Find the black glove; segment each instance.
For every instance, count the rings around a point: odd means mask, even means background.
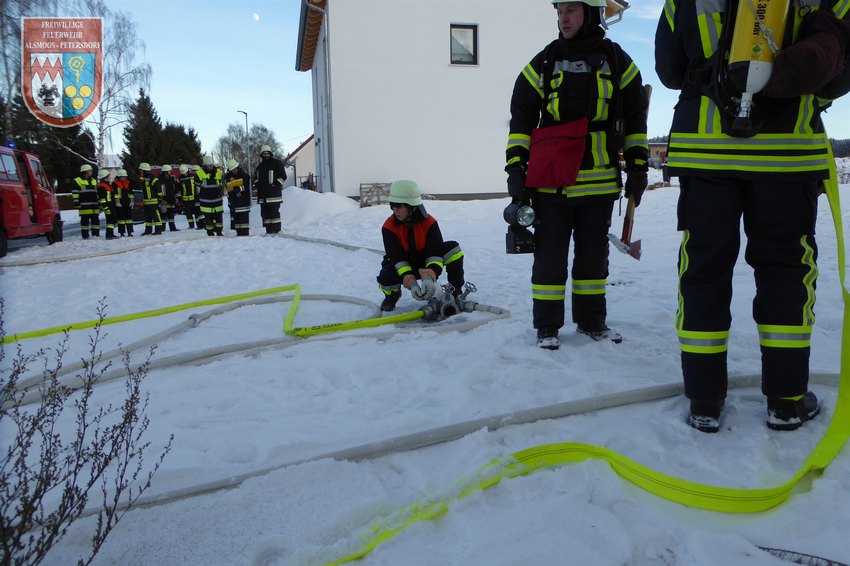
[[[508,169],[508,177],[507,182],[508,192],[511,197],[516,200],[525,200],[526,198],[525,190],[526,172],[520,167],[512,167]]]
[[[627,180],[625,186],[625,197],[628,198],[634,196],[635,207],[639,206],[643,194],[647,187],[648,181],[646,172],[640,172],[636,171],[627,173]]]

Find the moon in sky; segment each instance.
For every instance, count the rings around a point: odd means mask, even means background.
[[[260,16],[259,14],[255,12],[256,13],[252,13],[252,17],[254,21],[258,21],[260,20]]]

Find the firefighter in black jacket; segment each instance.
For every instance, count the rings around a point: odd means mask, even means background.
[[[117,220],[114,195],[112,186],[109,179],[111,172],[107,169],[101,169],[98,173],[98,179],[99,181],[97,185],[98,199],[101,210],[104,214],[106,223],[106,239],[111,240],[116,239],[115,228]]]
[[[125,169],[117,169],[115,178],[112,184],[114,197],[119,236],[124,236],[133,237],[133,222],[132,213],[135,203],[135,197]]]
[[[159,178],[160,182],[160,192],[162,196],[162,210],[164,214],[164,222],[168,222],[169,231],[179,231],[175,222],[175,210],[177,202],[178,186],[176,179],[172,174],[172,168],[168,163],[162,166]]]
[[[160,210],[160,202],[159,177],[152,177],[152,168],[149,163],[144,162],[139,165],[139,187],[142,193],[144,217],[145,221],[145,230],[142,236],[151,235],[158,235],[163,232],[163,228]]]
[[[574,241],[575,253],[572,268],[571,311],[579,332],[598,340],[608,338],[619,343],[620,335],[608,329],[605,288],[608,271],[608,234],[614,202],[619,196],[622,183],[618,154],[622,148],[627,171],[626,196],[634,196],[637,205],[647,184],[647,152],[646,125],[648,104],[639,69],[619,45],[605,38],[605,0],[584,0],[576,2],[554,2],[558,17],[559,37],[533,58],[517,77],[512,94],[510,130],[506,153],[509,195],[517,202],[531,202],[537,219],[534,225],[534,261],[532,271],[533,325],[537,332],[537,343],[540,348],[559,349],[558,331],[564,324],[570,238]],[[550,135],[570,128],[574,138],[560,137],[561,148],[548,155],[532,145],[532,133]],[[557,168],[574,157],[573,166],[553,175],[532,175],[531,166],[549,164]]]
[[[222,172],[216,168],[210,156],[204,156],[201,169],[196,172],[199,189],[198,200],[200,211],[204,218],[206,231],[208,236],[223,236],[223,199]]]
[[[243,171],[236,160],[230,159],[227,163],[227,172],[224,177],[224,182],[228,197],[232,218],[232,224],[237,233],[237,236],[249,236],[249,216],[251,205],[250,177],[247,173]]]
[[[81,227],[81,235],[82,239],[88,239],[90,236],[99,237],[100,231],[100,225],[99,221],[100,207],[96,180],[92,178],[93,172],[92,165],[85,164],[80,167],[80,175],[74,179],[74,184],[72,194],[75,207],[79,212]]]
[[[283,183],[287,178],[283,162],[273,157],[270,145],[262,145],[261,150],[261,160],[255,169],[254,176],[254,185],[257,191],[257,201],[260,206],[263,225],[267,234],[275,234],[281,231],[281,225],[280,207],[282,202]]]
[[[195,218],[197,213],[196,200],[195,178],[194,174],[190,173],[189,168],[185,163],[179,167],[180,175],[178,181],[180,199],[183,205],[183,209],[189,225],[189,229],[195,229],[196,225]],[[197,229],[203,229],[200,220],[197,224]]]
[[[383,224],[382,231],[385,253],[377,280],[379,287],[385,296],[381,306],[381,311],[393,311],[401,295],[400,289],[402,285],[410,291],[414,299],[424,301],[431,299],[437,292],[437,279],[445,267],[448,281],[454,289],[453,296],[460,297],[464,284],[463,253],[457,241],[444,241],[437,220],[427,213],[421,199],[421,191],[415,182],[408,180],[399,180],[392,183],[388,200],[393,213]]]
[[[679,255],[679,283],[676,327],[679,339],[685,394],[690,401],[689,425],[703,432],[718,432],[727,389],[727,357],[733,287],[733,270],[739,253],[741,217],[747,237],[746,261],[753,267],[756,289],[752,312],[758,330],[762,364],[762,391],[767,398],[768,428],[791,431],[819,413],[817,397],[808,390],[810,345],[814,314],[818,248],[815,239],[817,202],[822,180],[829,176],[830,146],[819,114],[831,102],[813,93],[818,77],[828,78],[819,58],[807,58],[789,82],[812,85],[810,92],[755,92],[748,122],[752,129],[743,132],[735,124],[740,112],[729,113],[731,97],[744,98],[727,79],[729,67],[725,57],[732,48],[737,17],[724,2],[710,2],[698,8],[693,0],[667,0],[655,37],[656,71],[664,86],[681,91],[672,122],[668,152],[669,173],[679,177],[678,228],[683,234]],[[820,0],[801,2],[792,1],[782,45],[777,46],[790,55],[808,16],[831,19],[837,30],[850,11],[848,1]],[[764,30],[742,21],[744,36],[761,40]],[[765,45],[784,35],[774,33]],[[777,85],[777,91],[798,85]],[[767,11],[778,7],[758,4]]]

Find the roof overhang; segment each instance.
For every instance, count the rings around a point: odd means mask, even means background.
[[[295,68],[298,71],[308,71],[312,69],[320,33],[328,0],[302,0],[298,37]]]

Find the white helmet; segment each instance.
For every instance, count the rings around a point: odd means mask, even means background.
[[[388,200],[391,203],[400,203],[409,205],[414,207],[422,205],[421,190],[416,182],[409,180],[397,180],[391,184]]]
[[[239,162],[234,159],[228,159],[226,163],[226,170],[231,171],[235,169],[239,166]]]
[[[263,144],[261,147],[260,152],[261,154],[265,152],[267,152],[272,153],[272,150],[269,144]]]
[[[607,29],[608,25],[619,22],[622,18],[622,14],[630,5],[627,0],[572,0],[570,1],[583,3],[591,7],[595,7],[600,9],[600,15],[601,25]],[[563,0],[551,0],[551,3],[557,7],[558,4],[563,3]]]
[[[182,164],[179,168],[179,172],[182,174],[186,174],[188,171],[188,167],[186,164]]]
[[[168,172],[172,170],[172,169],[171,165],[167,164],[163,164],[165,165],[162,165],[161,170],[163,172]]]
[[[119,177],[126,177],[127,175],[127,171],[125,170],[126,169],[120,168],[116,171],[116,176]]]
[[[142,171],[151,171],[151,166],[148,162],[143,162],[139,165],[138,169]]]
[[[112,173],[107,169],[102,169],[98,172],[97,177],[99,179],[103,179],[109,176]]]
[[[212,165],[214,164],[212,156],[207,155],[203,155],[202,165],[206,166],[207,165]]]
[[[93,167],[89,164],[83,164],[80,168],[80,173],[83,173],[88,171],[92,171]]]

